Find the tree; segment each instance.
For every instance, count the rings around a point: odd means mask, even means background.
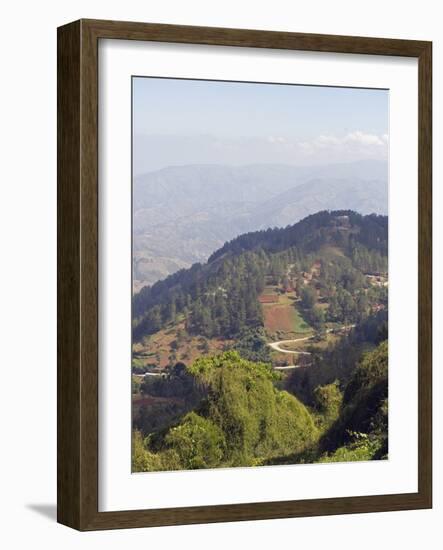
[[[338,321],[342,319],[342,309],[338,301],[336,294],[335,294],[331,296],[328,309],[327,316],[330,321]]]
[[[161,328],[162,324],[161,311],[159,306],[155,306],[150,312],[148,318],[151,332],[155,332],[159,330]]]
[[[270,349],[268,345],[264,330],[261,326],[255,329],[245,329],[241,332],[240,336],[235,345],[234,348],[239,353],[242,358],[252,361],[260,361],[268,363],[271,359],[270,354]]]
[[[169,318],[172,323],[175,323],[176,319],[176,303],[175,299],[172,299],[172,300],[169,307]]]
[[[303,308],[308,310],[312,308],[315,305],[316,301],[316,293],[314,289],[312,287],[308,286],[304,286],[301,290],[301,304]]]
[[[354,299],[350,292],[341,288],[338,293],[338,298],[342,312],[342,317],[341,321],[347,324],[348,323],[354,321],[356,318],[356,304]]]
[[[374,351],[364,354],[348,383],[344,392],[342,409],[339,417],[322,439],[321,444],[322,449],[330,451],[352,442],[354,433],[365,434],[370,438],[378,441],[377,450],[380,456],[387,454],[388,440],[388,344],[385,340]]]
[[[210,420],[204,418],[193,412],[186,415],[180,424],[169,431],[165,439],[166,444],[176,452],[179,458],[182,469],[192,469],[214,467],[218,466],[222,460],[224,455],[226,446],[224,434],[221,429]]]
[[[342,404],[343,396],[339,388],[339,383],[338,380],[330,384],[322,386],[317,386],[314,391],[314,398],[316,406],[320,413],[323,415],[326,425],[330,425],[338,418]]]
[[[309,316],[309,321],[312,326],[317,330],[320,331],[323,329],[325,321],[325,310],[317,306],[314,306],[311,310]]]
[[[161,460],[159,456],[147,450],[140,432],[134,431],[132,439],[132,470],[136,472],[149,471],[157,471],[162,469],[161,464]]]
[[[368,298],[365,292],[360,292],[357,298],[356,306],[357,308],[357,313],[360,320],[366,318],[369,314],[370,310],[370,306]]]

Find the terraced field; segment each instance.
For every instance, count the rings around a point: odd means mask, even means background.
[[[268,333],[275,333],[280,332],[286,334],[294,334],[306,335],[312,332],[312,328],[303,320],[296,307],[296,296],[294,291],[283,293],[275,287],[267,286],[260,298],[262,304],[265,328]]]

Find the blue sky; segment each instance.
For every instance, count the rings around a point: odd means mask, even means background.
[[[257,162],[282,162],[296,164],[319,164],[329,160],[346,162],[362,158],[387,158],[389,93],[385,90],[374,90],[309,86],[261,84],[233,82],[169,79],[134,77],[133,86],[134,173],[140,173],[174,164],[215,163],[245,164]]]

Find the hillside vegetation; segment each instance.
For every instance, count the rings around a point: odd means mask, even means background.
[[[144,336],[156,333],[167,325],[176,322],[178,314],[185,315],[187,333],[210,337],[235,338],[246,328],[253,329],[264,326],[263,313],[259,298],[269,279],[285,288],[298,286],[299,296],[310,320],[318,324],[325,320],[349,323],[357,321],[361,315],[366,315],[370,304],[383,300],[382,293],[373,288],[370,293],[360,291],[369,285],[363,273],[387,272],[387,217],[373,215],[363,216],[349,211],[329,212],[324,211],[308,217],[299,223],[284,229],[273,229],[245,234],[226,244],[212,255],[206,264],[196,264],[186,270],[181,270],[150,287],[145,287],[134,296],[133,305],[134,322],[133,335],[135,341],[140,341]],[[317,267],[316,285],[308,284],[305,289],[302,273],[310,272],[317,261]],[[316,308],[318,295],[324,298],[329,305],[326,317],[322,308]],[[330,249],[338,248],[343,254],[331,256]]]
[[[240,235],[214,252],[205,264],[196,264],[141,290],[133,299],[133,471],[147,471],[353,460],[385,459],[388,452],[387,340],[388,336],[388,219],[384,216],[359,214],[347,211],[319,212],[283,229],[271,229]]]
[[[204,396],[196,409],[186,414],[173,426],[144,438],[138,430],[133,435],[133,471],[145,471],[282,464],[383,459],[387,457],[388,447],[387,342],[383,341],[374,351],[363,355],[342,393],[339,381],[326,385],[316,387],[313,393],[314,405],[308,408],[295,396],[276,388],[276,376],[266,364],[245,361],[235,352],[228,352],[212,358],[198,359],[185,373],[203,392]]]
[[[271,458],[296,451],[301,452],[315,443],[319,434],[311,415],[303,404],[295,397],[284,391],[278,390],[274,384],[276,376],[268,365],[243,360],[236,352],[227,352],[215,357],[198,359],[187,371],[187,375],[193,379],[194,383],[204,389],[205,396],[197,409],[184,415],[178,424],[155,437],[148,437],[143,444],[139,433],[134,438],[134,449],[133,470],[146,471],[152,469],[190,469],[223,466],[245,466],[258,465]]]

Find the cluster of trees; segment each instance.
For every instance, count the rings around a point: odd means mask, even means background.
[[[322,211],[308,216],[296,224],[282,228],[276,228],[247,233],[233,239],[211,255],[208,262],[212,262],[229,254],[239,254],[245,251],[260,249],[270,252],[278,252],[295,246],[307,252],[318,249],[321,245],[329,242],[353,247],[357,242],[371,250],[375,250],[386,256],[388,248],[388,217],[374,214],[364,216],[350,210],[342,210],[340,211]],[[348,225],[355,230],[348,233],[340,231],[337,220],[345,216],[348,218]]]
[[[183,280],[177,284],[176,274],[142,291],[134,297],[134,311],[135,321],[133,329],[134,340],[138,340],[146,334],[153,334],[170,322],[174,323],[179,315],[184,315],[186,322],[186,330],[191,334],[197,334],[207,337],[221,336],[228,338],[238,334],[246,327],[255,327],[263,324],[261,308],[257,297],[264,288],[267,259],[266,253],[249,252],[239,256],[233,256],[215,264],[202,266],[197,264],[188,270],[183,271]]]
[[[295,395],[310,407],[315,405],[314,393],[316,387],[327,385],[338,381],[340,389],[344,390],[351,377],[356,366],[366,351],[373,349],[388,338],[388,313],[385,309],[369,316],[363,321],[352,329],[349,333],[320,353],[311,347],[310,368],[294,370],[286,380],[285,385],[286,389]]]
[[[178,422],[182,416],[198,405],[205,393],[204,389],[196,383],[195,379],[187,373],[185,365],[179,362],[170,370],[166,376],[145,376],[142,380],[137,389],[143,395],[148,395],[154,398],[151,402],[141,405],[133,419],[133,427],[145,437],[149,434],[159,432]],[[155,400],[159,398],[174,398],[167,400]]]
[[[357,267],[353,265],[351,259],[345,256],[336,256],[330,260],[327,255],[325,259],[322,263],[319,281],[323,288],[330,294],[334,293],[338,286],[351,293],[367,286],[367,281],[361,270]]]
[[[322,331],[326,320],[326,315],[325,310],[318,305],[317,300],[317,294],[315,289],[311,286],[306,286],[301,288],[300,293],[300,304],[303,311],[303,315],[307,322],[314,328],[319,331]]]
[[[303,316],[310,325],[318,331],[322,331],[326,322],[332,322],[347,325],[359,323],[366,319],[371,313],[371,304],[380,304],[387,305],[387,288],[366,288],[366,285],[352,292],[346,289],[338,282],[335,288],[327,298],[327,308],[323,307],[319,304],[316,291],[313,287],[303,287],[300,293],[301,299],[300,305],[302,309]]]
[[[205,396],[198,407],[183,416],[177,424],[152,436],[144,437],[139,431],[134,435],[133,470],[138,471],[205,468],[221,466],[245,466],[258,465],[274,457],[304,450],[311,447],[318,440],[319,432],[309,411],[297,398],[275,387],[276,376],[268,365],[258,362],[251,362],[241,358],[237,352],[230,351],[215,357],[198,359],[191,367],[187,367],[187,373],[194,378],[196,384],[205,389]]]
[[[387,249],[385,253],[384,246],[381,251],[374,249],[369,249],[366,245],[356,242],[357,243],[352,243],[350,251],[350,256],[353,266],[364,273],[388,273],[388,262]]]
[[[334,295],[332,295],[329,301],[328,314],[328,320],[346,324],[355,323],[365,318],[369,313],[369,308],[370,306],[368,298],[365,292],[360,291],[356,294],[353,294],[347,290],[339,286],[338,287]]]
[[[301,305],[306,319],[316,330],[321,330],[325,322],[336,322],[342,324],[351,324],[358,323],[366,319],[371,312],[371,308],[374,304],[387,306],[387,288],[382,286],[375,287],[370,285],[364,273],[369,272],[385,273],[387,269],[387,257],[376,251],[372,251],[361,245],[352,245],[348,251],[349,257],[336,255],[332,256],[326,252],[318,255],[321,259],[320,273],[316,277],[315,286],[305,286],[300,289]],[[327,308],[318,307],[318,293],[322,296],[324,302],[328,304]]]
[[[262,309],[257,298],[264,288],[267,278],[288,288],[294,283],[301,271],[309,269],[318,251],[328,245],[340,246],[346,255],[322,259],[318,285],[323,296],[330,300],[330,307],[327,314],[316,305],[316,293],[312,288],[302,289],[302,302],[308,322],[319,329],[326,320],[348,323],[358,321],[369,313],[369,297],[359,291],[368,286],[363,271],[380,271],[387,267],[387,218],[382,216],[364,216],[348,211],[334,212],[320,212],[284,229],[271,229],[243,235],[226,244],[211,256],[206,265],[196,264],[187,270],[182,270],[153,285],[142,289],[133,299],[133,314],[134,318],[133,335],[135,341],[156,332],[170,323],[175,323],[178,317],[185,318],[188,333],[211,337],[235,338],[243,331],[263,326]],[[340,231],[336,221],[345,215],[349,220],[349,231]],[[366,231],[373,231],[373,235],[366,235]]]
[[[258,300],[258,296],[264,288],[267,263],[266,255],[249,252],[244,254],[227,259],[217,266],[216,270],[206,281],[201,283],[200,288],[189,310],[186,326],[189,333],[194,334],[201,334],[208,337],[220,336],[230,338],[237,335],[247,327],[253,328],[263,325],[262,311]]]
[[[327,312],[327,321],[338,322],[345,324],[356,323],[361,323],[371,314],[373,305],[387,307],[388,303],[388,292],[386,287],[375,287],[365,288],[357,290],[352,293],[338,285],[336,291],[329,300],[329,306]]]
[[[267,363],[271,362],[270,349],[268,345],[266,336],[263,327],[258,327],[254,328],[246,328],[240,333],[233,346],[233,349],[238,352],[241,357],[250,361]]]
[[[311,447],[289,455],[270,459],[267,464],[285,464],[327,462],[339,462],[386,459],[388,454],[388,347],[386,339],[370,351],[360,349],[359,354],[354,358],[351,371],[344,383],[338,380],[327,384],[316,386],[310,393],[310,405],[307,405],[316,422],[320,435]]]
[[[133,438],[133,471],[151,471],[181,469],[191,469],[285,463],[323,462],[378,459],[386,457],[388,452],[388,347],[385,339],[371,352],[361,352],[344,384],[338,380],[316,386],[310,394],[311,404],[306,406],[298,397],[276,387],[277,378],[268,365],[243,359],[237,352],[230,351],[218,356],[198,359],[191,367],[183,367],[178,376],[186,376],[198,395],[198,404],[176,416],[171,416],[168,427],[160,425],[148,436],[141,426],[136,426]]]
[[[322,437],[319,442],[319,450],[327,453],[324,460],[329,461],[351,459],[353,453],[358,452],[360,460],[386,458],[388,451],[388,344],[385,339],[374,351],[364,354],[345,388],[340,413],[338,417]]]

